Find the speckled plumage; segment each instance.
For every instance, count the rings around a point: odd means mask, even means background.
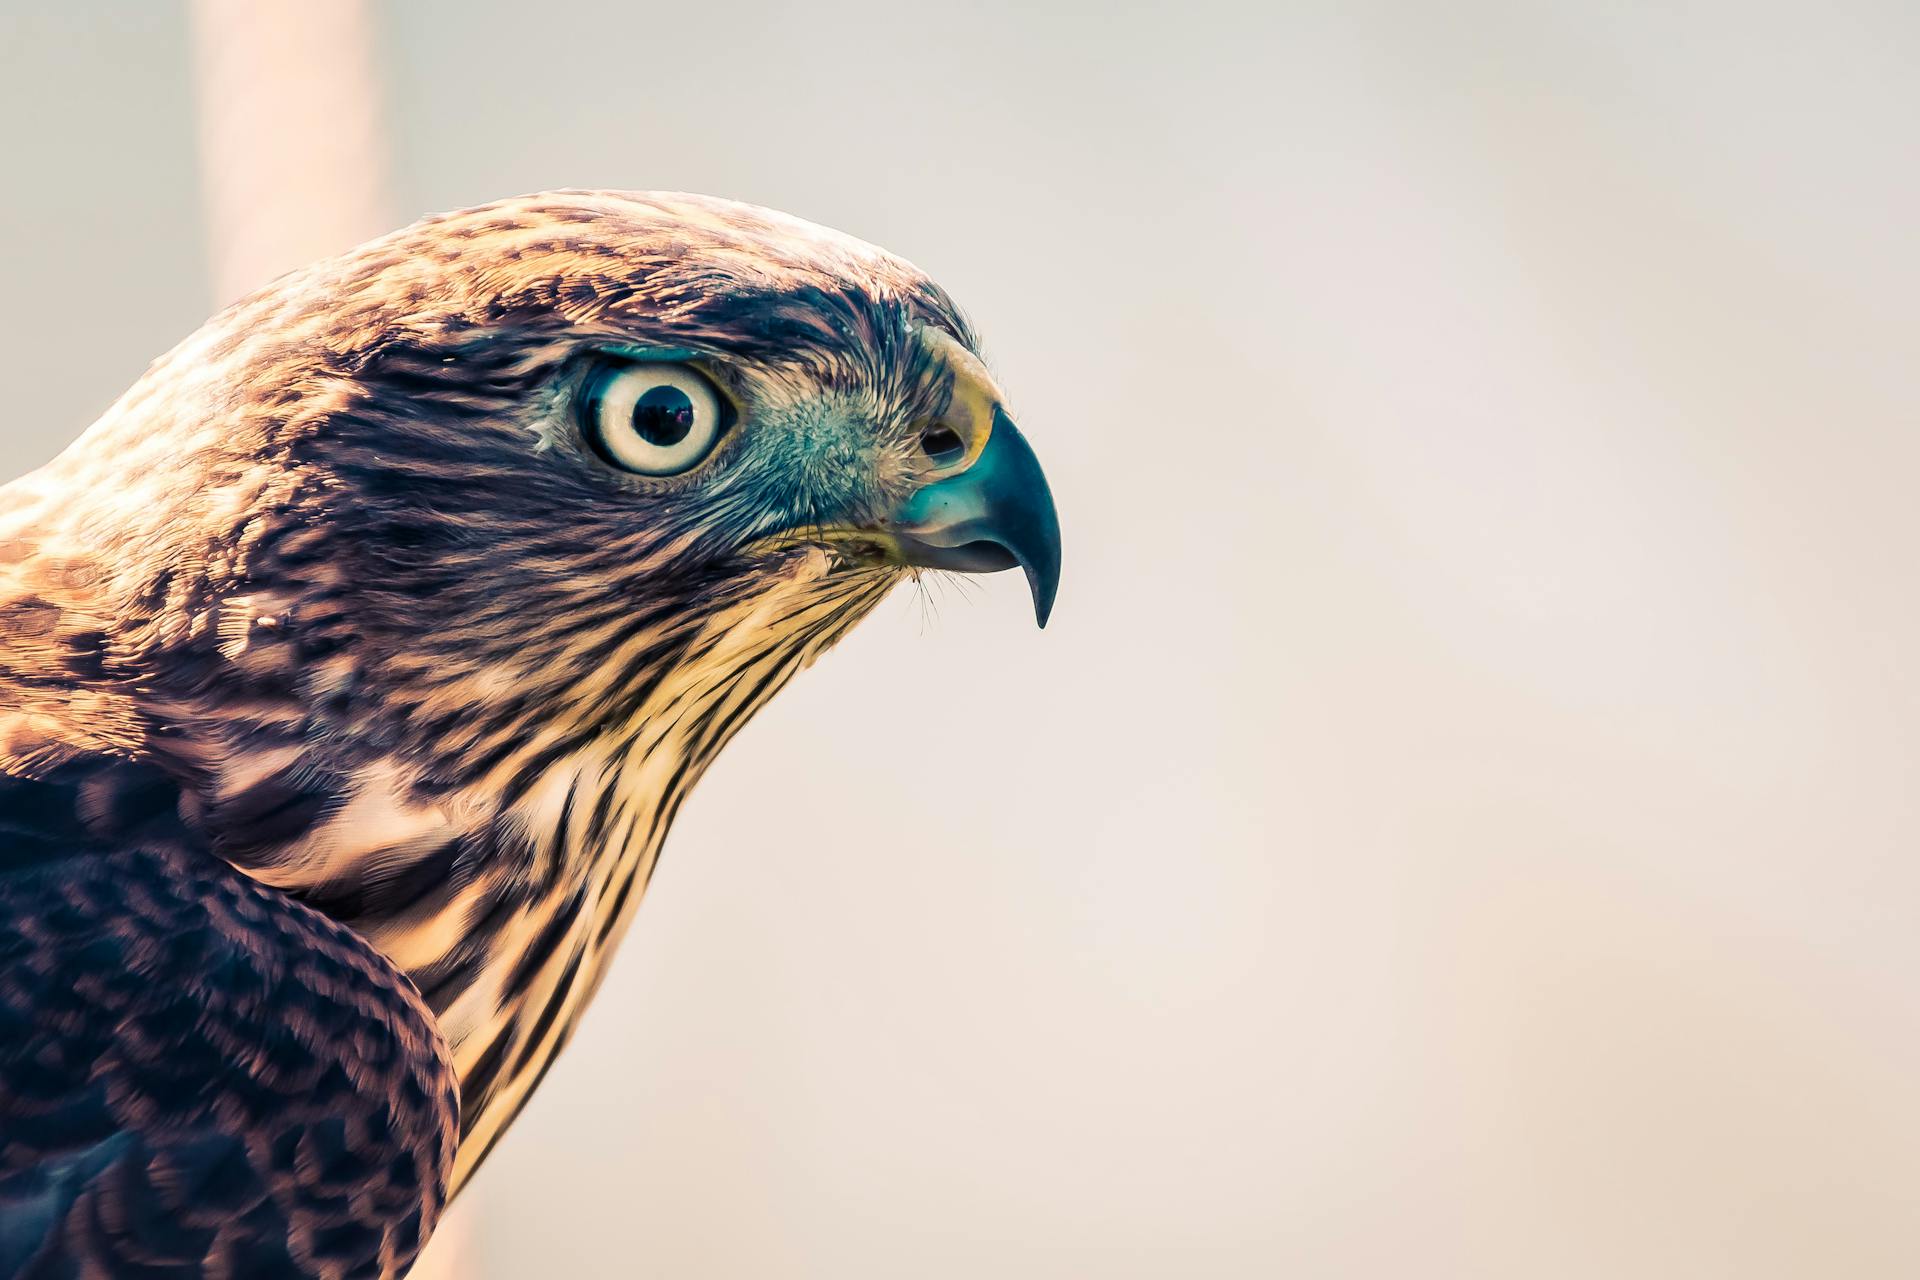
[[[56,1226],[99,1211],[89,1160],[147,1169],[146,1205],[171,1205],[163,1136],[180,1131],[247,1155],[240,1202],[281,1206],[293,1275],[398,1275],[419,1234],[497,1140],[568,1036],[639,898],[680,800],[739,725],[912,571],[874,530],[940,472],[920,443],[928,422],[951,421],[977,457],[1002,398],[972,353],[973,337],[947,296],[903,260],[783,215],[702,197],[562,191],[437,217],[286,278],[228,310],[160,362],[63,457],[0,492],[0,948],[0,1010],[22,1033],[0,1049],[0,1172]],[[234,979],[255,1003],[220,1007],[235,1070],[251,1069],[250,1041],[331,1045],[302,1010],[340,996],[306,967],[322,961],[366,973],[363,1003],[331,1016],[379,1023],[346,1071],[345,1113],[386,1116],[359,1141],[422,1172],[414,1200],[395,1210],[380,1183],[327,1200],[307,1160],[285,1184],[271,1118],[232,1111],[218,1081],[170,1095],[119,1097],[101,1134],[9,1143],[34,1103],[25,1082],[77,1098],[98,1082],[87,1064],[34,1065],[70,1022],[142,1016],[111,980],[117,956],[175,929],[200,941],[148,957],[146,991],[199,991],[220,947],[254,967]],[[581,370],[599,353],[637,349],[684,352],[740,407],[740,423],[696,472],[663,481],[617,473],[589,456],[576,427]],[[78,1013],[48,974],[42,922],[60,893],[82,897],[66,946],[102,994]],[[395,1107],[395,1077],[352,1065],[396,1061],[432,1096],[443,1053],[458,1083],[458,1139],[451,1106]],[[348,1209],[372,1225],[336,1258],[303,1243]],[[262,914],[256,932],[236,931],[219,899]],[[171,904],[133,912],[113,894],[137,890]],[[283,1126],[304,1114],[290,1090]],[[0,1276],[13,1237],[0,1226]]]
[[[443,1207],[456,1144],[458,1097],[445,1045],[413,987],[357,935],[213,859],[180,822],[174,785],[144,766],[73,760],[40,779],[5,783],[0,842],[0,1275],[31,1277],[210,1274],[252,1278],[395,1274],[416,1256]]]

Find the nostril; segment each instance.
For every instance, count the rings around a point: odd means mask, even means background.
[[[935,462],[944,465],[958,460],[965,450],[965,443],[953,429],[943,425],[935,425],[926,429],[919,439],[924,452]]]

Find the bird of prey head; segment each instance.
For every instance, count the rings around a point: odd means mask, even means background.
[[[0,772],[23,779],[56,777],[79,761],[113,761],[177,791],[182,839],[361,936],[417,986],[445,1042],[461,1093],[456,1187],[501,1134],[569,1033],[637,903],[678,805],[725,742],[758,707],[907,578],[924,569],[1023,570],[1044,625],[1059,575],[1059,535],[1046,482],[949,296],[905,261],[849,238],[767,210],[690,195],[558,191],[436,217],[273,283],[164,356],[66,455],[0,494]]]

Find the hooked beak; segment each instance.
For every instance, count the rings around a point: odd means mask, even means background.
[[[985,444],[969,451],[973,460],[963,470],[931,481],[908,496],[885,525],[904,564],[985,574],[1018,567],[1026,573],[1039,626],[1046,626],[1058,587],[1061,553],[1057,515],[1045,476],[1033,451],[1005,411],[995,403]]]

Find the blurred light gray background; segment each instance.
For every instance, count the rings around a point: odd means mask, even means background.
[[[1280,3],[914,5],[377,3],[360,11],[371,58],[328,77],[324,39],[294,50],[317,135],[287,124],[281,204],[329,139],[365,130],[369,184],[329,183],[325,200],[381,222],[553,185],[696,189],[776,206],[888,246],[925,266],[970,308],[1056,487],[1068,554],[1054,625],[1036,634],[1015,577],[897,599],[748,727],[686,808],[632,935],[582,1032],[453,1216],[437,1273],[481,1277],[1908,1277],[1920,1273],[1920,612],[1914,587],[1920,469],[1920,18],[1910,4]],[[199,167],[223,145],[195,108],[218,72],[180,6],[12,1],[0,14],[3,474],[47,459],[210,309],[240,250]]]

